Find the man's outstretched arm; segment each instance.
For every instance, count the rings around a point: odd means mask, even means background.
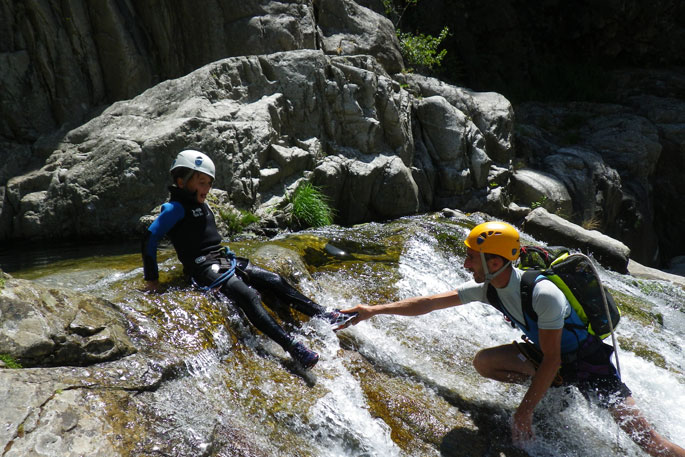
[[[390,303],[375,306],[363,305],[358,305],[352,308],[342,310],[343,313],[357,313],[357,316],[348,323],[350,325],[355,325],[378,314],[388,314],[406,316],[416,316],[429,313],[436,310],[457,306],[462,304],[459,298],[457,290],[446,292],[428,296],[413,297]]]

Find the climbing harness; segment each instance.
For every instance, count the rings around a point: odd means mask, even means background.
[[[220,259],[218,260],[227,260],[230,267],[217,278],[208,286],[198,286],[201,290],[208,292],[220,287],[235,274],[237,263],[237,259],[234,253],[227,247],[223,247],[222,249],[206,257],[202,259],[202,263],[208,258],[215,257]]]

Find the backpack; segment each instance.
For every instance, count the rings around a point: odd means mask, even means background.
[[[602,339],[606,338],[618,324],[620,317],[620,311],[609,291],[603,286],[590,259],[586,255],[579,253],[571,253],[565,248],[552,247],[545,249],[534,246],[521,246],[518,268],[525,270],[521,282],[521,293],[523,312],[537,321],[537,316],[532,306],[532,293],[535,285],[540,279],[540,275],[550,280],[562,291],[569,302],[582,321],[586,324],[588,332]],[[607,317],[607,307],[611,322],[611,326]]]

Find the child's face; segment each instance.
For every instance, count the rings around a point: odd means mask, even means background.
[[[204,203],[209,192],[212,186],[213,181],[210,176],[201,172],[195,172],[191,178],[184,185],[179,179],[179,187],[184,188],[191,193],[196,192],[197,199],[198,203]]]

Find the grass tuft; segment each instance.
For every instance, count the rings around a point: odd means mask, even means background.
[[[235,211],[231,210],[220,210],[219,214],[222,220],[226,223],[228,231],[230,235],[235,235],[242,232],[246,227],[254,223],[260,223],[260,218],[256,215],[248,211],[242,210]]]
[[[0,359],[4,364],[6,368],[15,369],[19,369],[24,367],[12,357],[6,354],[0,354]]]
[[[321,192],[321,190],[307,181],[297,188],[291,198],[292,210],[292,216],[302,225],[306,227],[320,227],[333,224],[334,212],[329,203],[329,198]]]

